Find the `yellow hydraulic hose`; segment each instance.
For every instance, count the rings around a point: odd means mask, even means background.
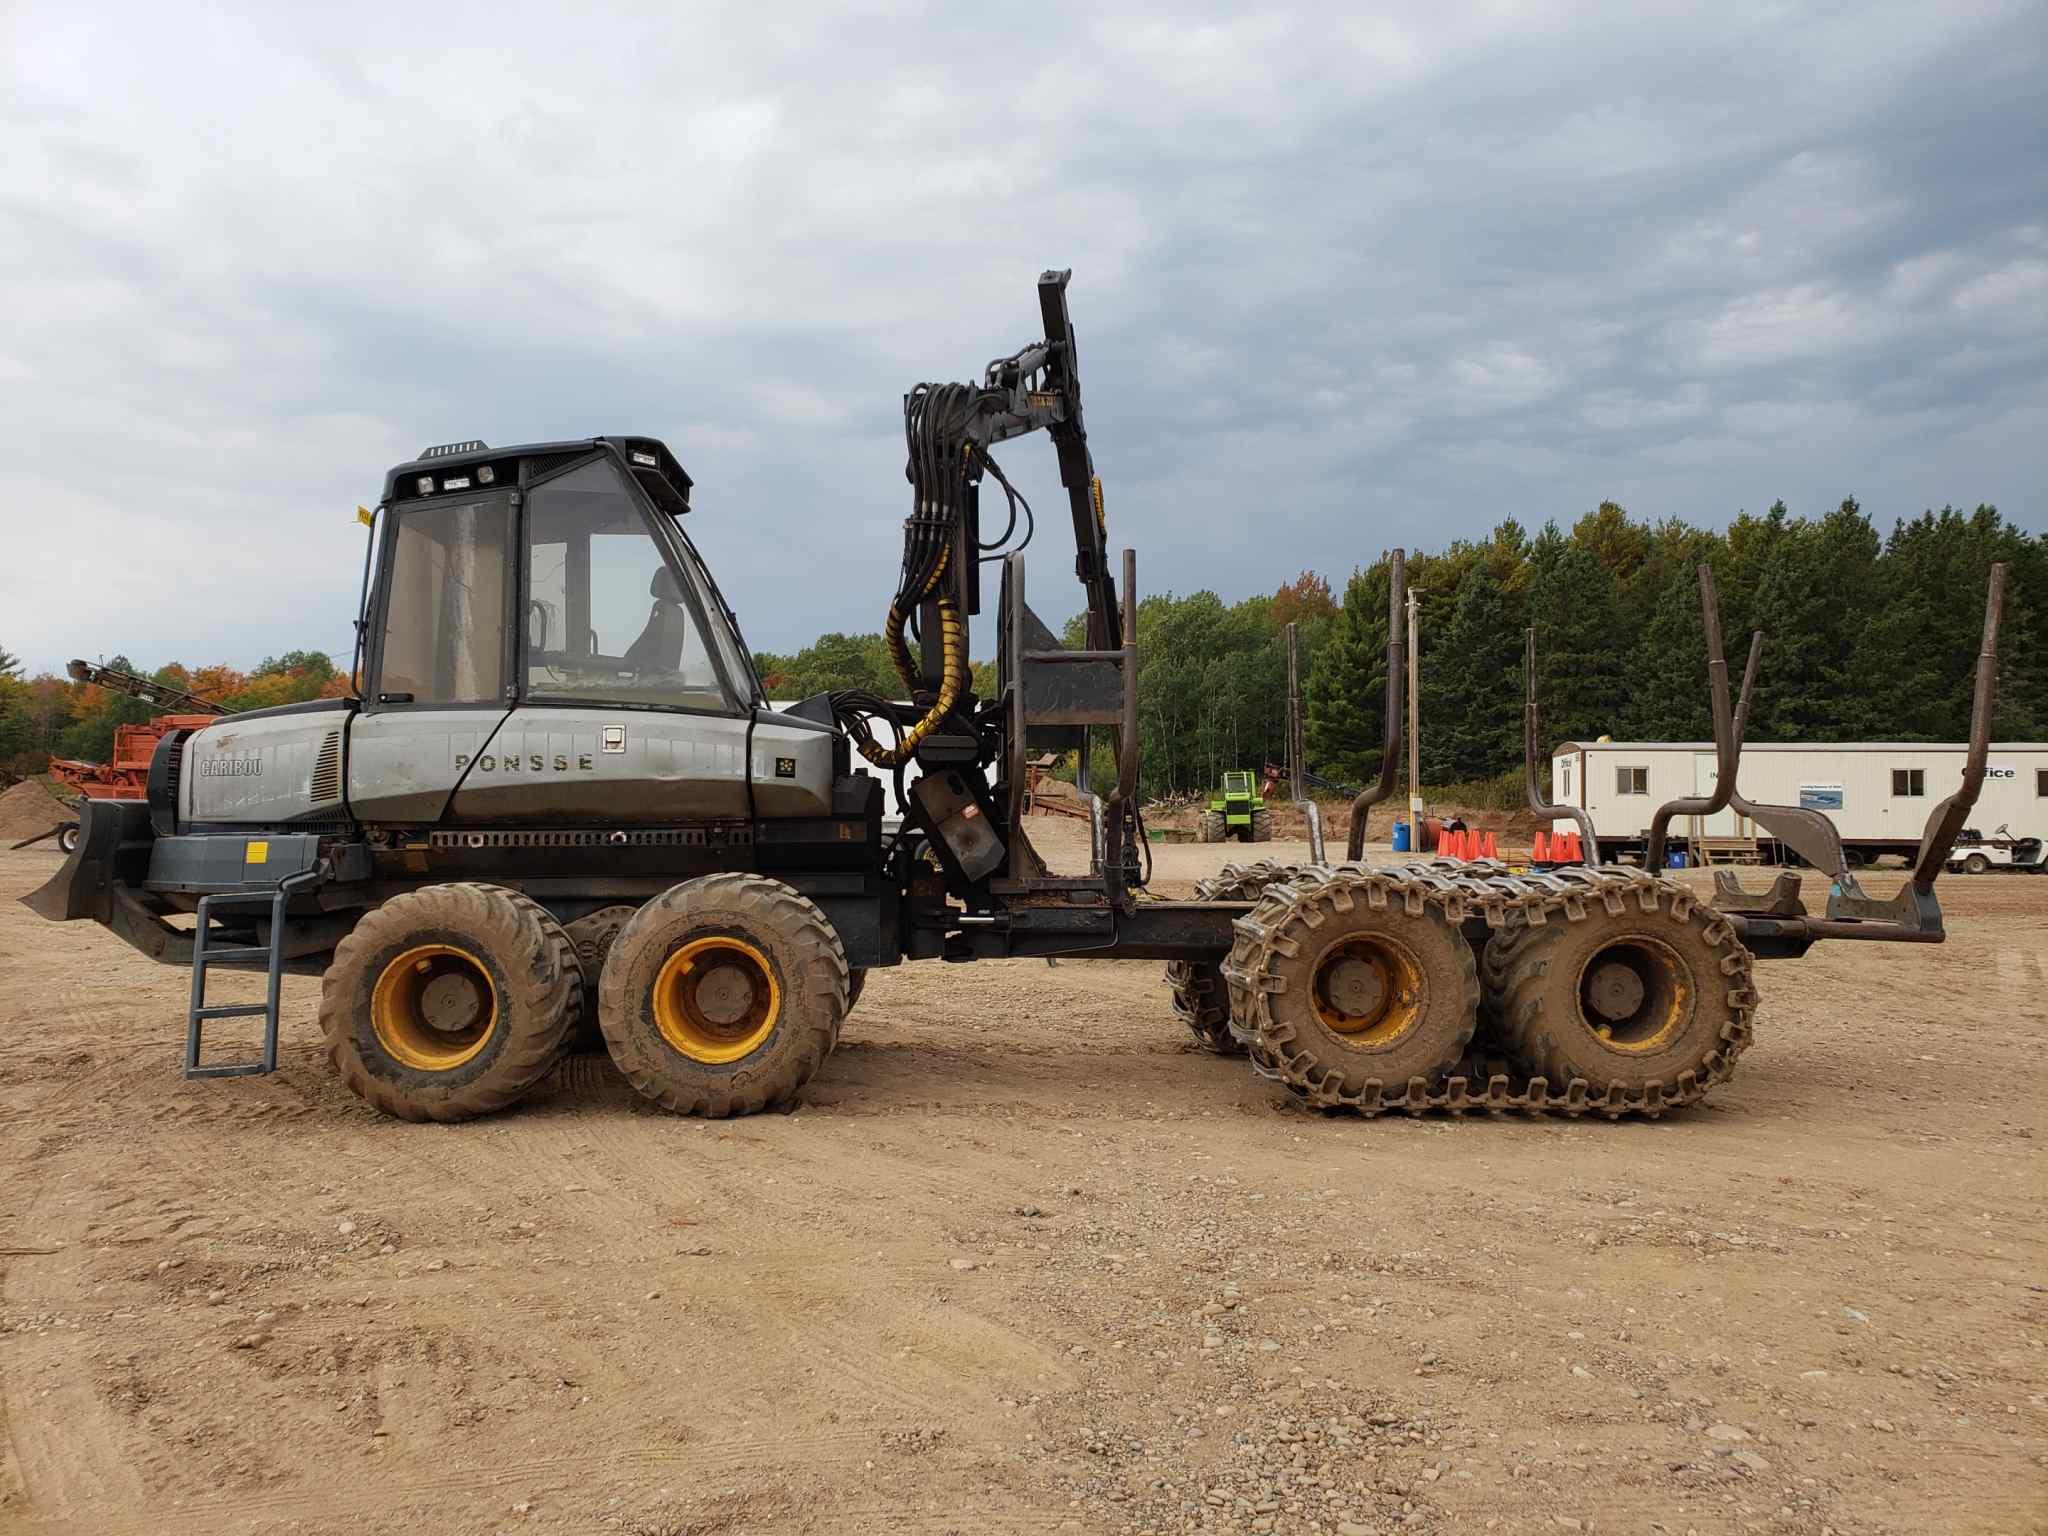
[[[943,593],[937,600],[944,663],[941,686],[934,704],[893,746],[885,747],[865,739],[856,742],[863,756],[877,767],[893,768],[909,759],[918,743],[942,722],[954,707],[965,686],[968,674],[964,635],[955,604]],[[915,691],[919,681],[902,635],[908,612],[901,606],[892,603],[884,633],[895,665],[906,686]],[[920,598],[932,592],[942,580],[950,552],[950,545],[943,552]]]

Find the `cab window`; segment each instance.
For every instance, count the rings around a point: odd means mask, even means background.
[[[534,487],[527,506],[525,643],[523,647],[527,697],[725,711],[730,707],[703,632],[703,595],[670,565],[615,465],[598,459]]]
[[[376,697],[381,704],[501,702],[503,694],[510,507],[505,495],[480,500],[408,504],[397,509],[386,586]]]

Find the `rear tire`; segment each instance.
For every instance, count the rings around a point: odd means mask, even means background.
[[[1476,1029],[1480,992],[1472,948],[1436,903],[1405,900],[1407,893],[1390,875],[1356,866],[1309,871],[1268,891],[1252,912],[1235,923],[1233,948],[1223,968],[1237,1025],[1249,1035],[1253,1053],[1289,1088],[1315,1104],[1332,1105],[1364,1099],[1375,1082],[1386,1096],[1401,1101],[1413,1079],[1433,1087],[1460,1061]]]
[[[582,1016],[581,977],[569,939],[559,924],[535,902],[504,888],[478,883],[449,883],[404,893],[367,914],[340,944],[323,979],[320,1018],[330,1060],[346,1086],[384,1113],[412,1121],[459,1121],[505,1109],[524,1095],[553,1067]]]
[[[619,904],[598,910],[565,925],[565,931],[574,948],[579,966],[584,1001],[579,1025],[570,1043],[570,1049],[578,1052],[604,1049],[604,1040],[597,1018],[598,989],[605,961],[618,936],[639,909],[631,904]]]
[[[1203,843],[1219,843],[1225,841],[1228,834],[1227,822],[1222,812],[1204,811],[1198,817],[1197,832],[1198,840]]]
[[[68,855],[77,849],[80,839],[80,826],[73,822],[60,828],[56,836],[57,845],[62,852]]]
[[[1217,1055],[1245,1055],[1246,1047],[1230,1029],[1230,998],[1221,974],[1219,960],[1168,962],[1164,975],[1171,992],[1175,1015],[1186,1024],[1199,1046]],[[1294,869],[1270,860],[1247,866],[1229,865],[1216,877],[1196,883],[1196,900],[1258,900],[1268,886],[1293,875]]]
[[[645,904],[615,940],[599,986],[599,1020],[613,1060],[640,1092],[674,1112],[719,1117],[757,1112],[793,1101],[833,1048],[848,1005],[850,974],[842,944],[822,910],[790,887],[759,875],[723,873],[683,882]]]
[[[1963,860],[1963,871],[1974,875],[1987,873],[1991,867],[1988,859],[1983,853],[1972,853]]]
[[[1490,941],[1486,953],[1487,1007],[1498,1036],[1531,1075],[1545,1078],[1551,1091],[1562,1093],[1573,1079],[1584,1079],[1597,1097],[1618,1086],[1633,1095],[1661,1083],[1666,1091],[1678,1090],[1683,1073],[1708,1082],[1720,1080],[1750,1040],[1755,1002],[1749,957],[1725,917],[1675,885],[1650,880],[1617,912],[1590,900],[1575,919],[1569,909],[1554,912],[1540,926],[1517,921]]]
[[[1255,843],[1272,841],[1272,811],[1262,808],[1252,812],[1249,840]]]

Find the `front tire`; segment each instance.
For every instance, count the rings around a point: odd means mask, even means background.
[[[817,905],[780,882],[752,874],[724,873],[683,882],[646,904],[615,940],[599,985],[599,1021],[614,1061],[640,1092],[674,1112],[715,1117],[754,1113],[793,1101],[831,1051],[849,1004],[850,976],[843,945]]]
[[[80,839],[80,827],[76,822],[60,827],[56,837],[57,845],[62,852],[68,855],[77,849]]]
[[[407,1120],[459,1121],[502,1110],[524,1096],[557,1062],[582,1015],[582,985],[572,945],[560,925],[534,901],[501,887],[477,883],[449,883],[404,893],[372,911],[342,940],[323,979],[320,1018],[331,1063],[350,1090],[385,1113]]]

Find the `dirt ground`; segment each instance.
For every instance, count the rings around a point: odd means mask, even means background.
[[[10,787],[0,795],[0,849],[46,832],[64,820],[75,819],[71,807],[37,779],[27,779]]]
[[[1360,1120],[1301,1112],[1239,1062],[1189,1049],[1154,965],[1008,963],[879,971],[799,1113],[707,1124],[651,1112],[601,1057],[582,1057],[514,1114],[452,1128],[385,1121],[344,1093],[318,1056],[313,980],[286,980],[283,1067],[274,1077],[185,1083],[177,1070],[186,982],[91,925],[46,926],[13,901],[58,865],[44,849],[0,854],[0,1523],[5,1533],[424,1532],[1643,1532],[1895,1533],[2048,1530],[2048,1191],[2042,1163],[2048,880],[1988,876],[1944,885],[1954,936],[1944,948],[1825,945],[1809,961],[1761,966],[1759,1041],[1707,1104],[1656,1123]],[[1168,895],[1241,849],[1161,848],[1157,884]]]

